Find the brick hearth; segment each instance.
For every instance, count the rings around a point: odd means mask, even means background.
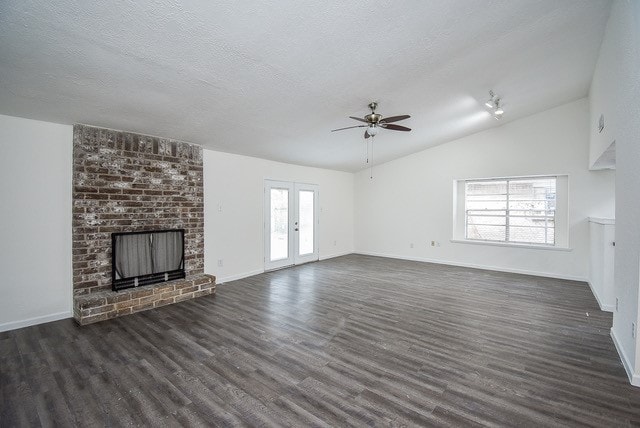
[[[81,325],[85,325],[166,305],[198,297],[215,293],[215,277],[210,275],[202,274],[190,278],[172,281],[166,283],[156,284],[123,290],[118,292],[110,291],[96,292],[77,296],[74,300],[74,318]]]

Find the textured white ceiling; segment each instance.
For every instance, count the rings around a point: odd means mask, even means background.
[[[384,115],[412,114],[412,118],[400,123],[414,129],[409,133],[381,131],[375,139],[375,163],[386,161],[586,96],[610,8],[609,0],[416,0],[398,1],[332,0],[309,2],[290,0],[256,1],[167,1],[5,0],[0,3],[0,113],[67,124],[83,123],[187,140],[211,149],[312,166],[351,171],[362,169],[364,144],[362,128],[331,133],[330,129],[357,124],[346,116],[363,116],[371,99],[380,102],[378,112]],[[498,123],[482,108],[490,87],[504,97],[505,119]]]

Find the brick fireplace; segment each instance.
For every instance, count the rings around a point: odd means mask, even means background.
[[[215,278],[204,274],[204,217],[202,147],[196,145],[174,140],[82,125],[74,125],[73,146],[73,256],[74,318],[81,324],[87,324],[208,294],[215,294]],[[115,232],[149,231],[163,229],[185,229],[185,279],[116,292],[111,291],[111,234]]]

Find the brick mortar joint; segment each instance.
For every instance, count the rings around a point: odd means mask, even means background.
[[[159,297],[149,302],[141,302],[141,299],[132,299],[138,301],[134,304],[123,308],[118,308],[118,304],[106,305],[104,306],[115,306],[111,310],[103,312],[99,312],[94,309],[78,312],[74,311],[74,318],[79,325],[84,325],[128,315],[147,310],[159,308],[171,304],[178,303],[189,300],[208,295],[215,295],[215,286],[210,288],[178,295],[167,299],[161,299],[161,294],[153,294],[146,297]],[[163,304],[158,305],[159,301]]]
[[[144,293],[151,291],[151,295],[161,295],[168,292],[174,291],[178,291],[182,289],[196,286],[201,289],[202,285],[215,283],[215,276],[206,274],[198,274],[191,277],[144,286],[127,289],[117,292],[110,290],[105,290],[97,292],[84,294],[77,293],[74,297],[74,305],[80,305],[97,301],[105,300],[103,306],[106,305],[106,300],[110,297],[119,297],[126,301],[136,299],[143,297],[147,297],[147,295],[127,298],[119,296],[126,296],[127,294]],[[168,286],[173,286],[173,290],[168,290],[153,292],[157,289]],[[195,285],[194,282],[202,279],[206,278],[209,280]]]

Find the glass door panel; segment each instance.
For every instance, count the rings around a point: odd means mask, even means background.
[[[264,197],[264,260],[265,270],[270,270],[292,265],[294,264],[294,254],[292,250],[294,247],[292,226],[294,222],[292,219],[292,211],[295,211],[293,184],[288,182],[281,182],[265,180]]]
[[[314,221],[315,217],[314,208],[314,191],[304,190],[300,190],[298,193],[299,231],[298,232],[299,237],[298,254],[300,256],[314,253]]]
[[[299,264],[312,261],[317,261],[319,258],[317,228],[318,228],[318,200],[319,194],[317,185],[294,183],[296,211],[293,218],[294,224],[294,264]]]
[[[289,239],[289,190],[280,188],[270,188],[270,250],[269,261],[273,261],[285,259],[289,258],[289,247],[288,243]]]

